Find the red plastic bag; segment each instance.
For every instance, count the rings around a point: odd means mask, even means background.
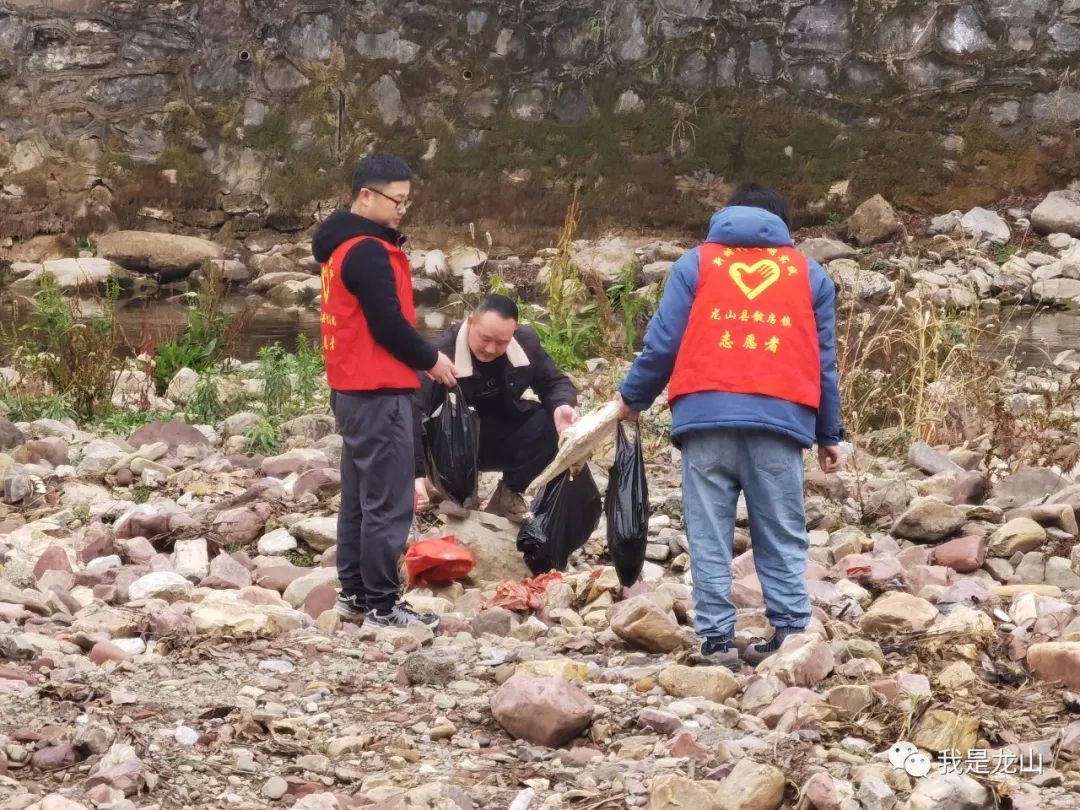
[[[405,557],[405,564],[410,584],[444,584],[456,581],[466,576],[475,565],[475,559],[469,550],[456,544],[456,536],[418,540],[408,548]]]
[[[541,609],[545,605],[547,588],[551,584],[562,580],[561,574],[552,572],[537,577],[520,581],[508,580],[499,584],[495,595],[489,603],[489,607],[502,607],[513,611],[522,612]]]

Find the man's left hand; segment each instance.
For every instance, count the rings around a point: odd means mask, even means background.
[[[565,430],[565,429],[577,421],[579,417],[578,410],[572,406],[564,404],[555,409],[553,416],[554,424],[557,432],[560,436]]]

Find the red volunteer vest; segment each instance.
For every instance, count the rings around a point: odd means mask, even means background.
[[[816,408],[820,405],[820,359],[816,320],[813,308],[808,261],[792,247],[764,248],[735,248],[706,242],[699,251],[699,284],[669,386],[669,402],[687,394],[710,391],[763,395]]]
[[[371,391],[381,389],[414,389],[420,386],[417,372],[395,358],[373,338],[357,298],[347,290],[342,281],[342,265],[349,250],[361,241],[373,239],[385,247],[389,255],[402,312],[411,325],[416,323],[410,265],[407,257],[397,246],[375,237],[358,237],[343,242],[322,266],[321,335],[328,382],[331,389],[342,391]]]

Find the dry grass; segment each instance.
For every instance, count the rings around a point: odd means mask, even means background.
[[[983,324],[977,310],[953,312],[927,301],[917,302],[897,298],[871,311],[857,311],[849,301],[838,306],[837,357],[845,426],[849,434],[872,451],[904,453],[913,441],[958,445],[988,435],[996,448],[1022,454],[1023,447],[1037,448],[1036,438],[1055,427],[1054,411],[1080,396],[1076,381],[1067,381],[1046,394],[1044,405],[1020,416],[1005,405],[1009,396],[1015,393],[1010,383],[1017,370],[1015,355],[1017,329]]]

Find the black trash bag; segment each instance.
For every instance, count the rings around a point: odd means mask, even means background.
[[[644,565],[648,535],[649,507],[648,487],[641,443],[640,429],[636,430],[634,442],[627,439],[624,427],[620,422],[617,433],[616,460],[610,469],[605,505],[608,550],[621,583],[628,588],[638,581]]]
[[[525,563],[534,576],[553,570],[563,571],[572,552],[582,547],[596,528],[603,509],[600,493],[587,466],[575,476],[570,478],[570,471],[566,471],[545,485],[538,493],[532,504],[532,518],[520,528],[517,538],[517,549],[522,552]]]
[[[434,485],[452,502],[462,507],[476,493],[478,481],[479,418],[474,409],[468,406],[459,385],[450,390],[437,383],[434,388],[431,409],[423,423],[425,452],[429,472]]]

